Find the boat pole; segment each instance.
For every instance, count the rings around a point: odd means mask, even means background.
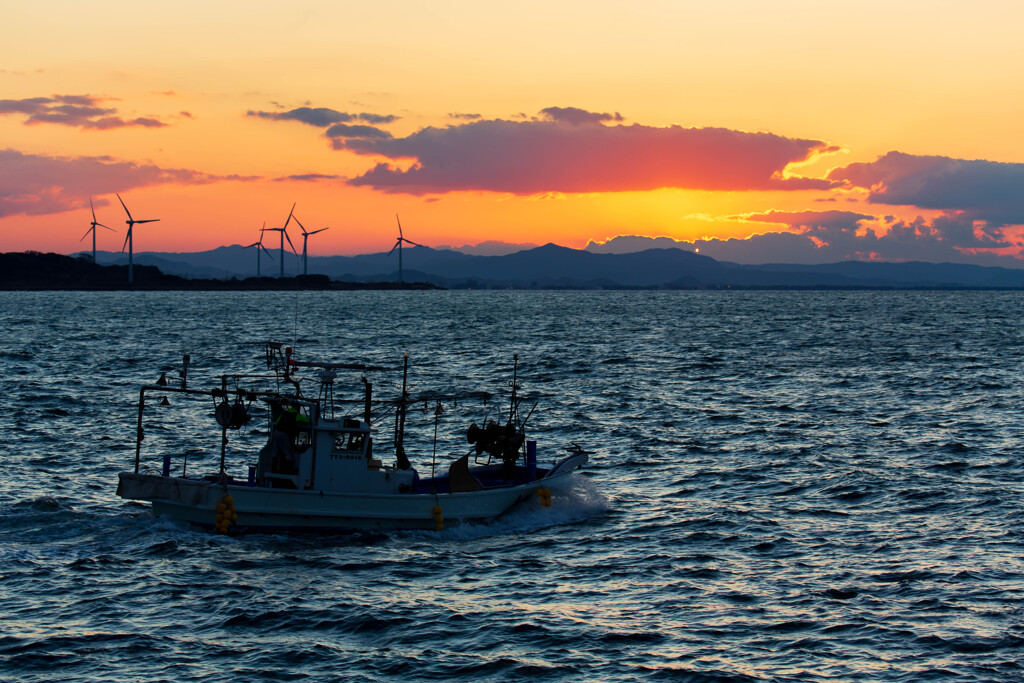
[[[220,474],[224,474],[225,470],[226,446],[228,442],[227,433],[227,426],[226,424],[222,426],[222,437],[220,463]],[[227,375],[222,375],[222,393],[226,401],[227,391]]]
[[[141,451],[141,444],[143,437],[143,419],[144,401],[145,387],[140,388],[140,395],[138,408],[137,429],[137,435],[135,461],[135,474],[139,474]]]
[[[373,385],[363,375],[362,380],[364,384],[365,393],[364,414],[364,421],[369,425],[371,422],[371,402]]]
[[[398,445],[404,445],[404,430],[406,418],[408,397],[407,386],[408,359],[409,355],[407,351],[404,354],[403,381],[399,424]]]
[[[431,479],[434,479],[436,467],[436,452],[438,428],[439,419],[441,412],[441,404],[439,400],[434,412],[435,422],[434,428],[433,447],[431,470]]]
[[[408,397],[407,386],[408,354],[407,350],[404,355],[403,383],[400,404],[396,413],[396,425],[395,444],[396,462],[398,469],[405,470],[409,469],[410,463],[404,451],[404,429],[407,410]]]

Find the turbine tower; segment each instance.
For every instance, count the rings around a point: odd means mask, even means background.
[[[128,217],[126,223],[128,227],[125,243],[122,247],[122,254],[126,245],[128,247],[129,259],[129,283],[133,283],[133,228],[134,224],[139,224],[159,221],[161,219],[153,219],[137,220],[133,219],[125,204],[118,194],[115,192]]]
[[[398,236],[395,244],[388,253],[389,256],[397,247],[399,256],[399,285],[403,285],[403,276],[402,253],[403,242],[415,246],[424,246],[407,239],[403,235],[400,220],[396,213],[396,220],[398,224],[399,235]]]
[[[261,252],[269,258],[270,258],[269,251],[262,244],[263,237],[266,230],[264,221],[263,227],[261,229],[260,234],[260,238],[257,242],[247,245],[243,248],[257,247],[257,256],[256,260],[257,264],[257,278],[261,277]]]
[[[303,235],[303,250],[302,254],[303,268],[303,275],[308,275],[307,260],[307,247],[308,237],[315,234],[328,230],[329,226],[321,229],[308,232],[306,230],[297,217],[294,218],[299,225]]]
[[[280,271],[279,278],[284,278],[284,243],[286,238],[293,251],[297,256],[297,252],[286,231],[288,225],[292,219],[295,206],[294,202],[286,222],[282,228],[276,228],[264,229],[267,231],[277,231],[281,233],[280,250]]]
[[[111,228],[97,222],[91,196],[90,199],[90,206],[92,214],[92,220],[89,228],[80,240],[81,241],[85,239],[91,231],[92,235],[92,258],[94,265],[96,262],[96,235],[95,231],[96,227],[102,227],[111,231],[116,232]]]

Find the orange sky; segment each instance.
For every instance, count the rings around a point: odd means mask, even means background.
[[[309,241],[314,255],[389,250],[398,212],[409,237],[425,245],[461,245],[493,240],[582,246],[622,235],[668,236],[678,240],[742,238],[766,232],[795,231],[825,241],[916,225],[902,234],[955,254],[1016,252],[1024,204],[1012,191],[1024,177],[1024,49],[1017,35],[1024,9],[1011,2],[721,2],[707,8],[676,2],[522,2],[500,7],[474,2],[175,3],[174,9],[100,0],[90,4],[56,2],[5,8],[5,36],[0,53],[0,249],[75,252],[89,223],[88,196],[95,198],[98,220],[120,231],[99,234],[99,249],[121,248],[125,220],[113,192],[120,192],[136,216],[161,220],[136,228],[135,251],[193,251],[256,240],[260,225],[280,226],[292,203],[306,228],[332,228]],[[323,109],[331,122],[303,122],[302,107]]]

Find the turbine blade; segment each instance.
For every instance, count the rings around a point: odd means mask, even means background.
[[[126,234],[126,236],[121,250],[122,254],[127,246],[132,230],[130,226]]]
[[[329,229],[329,227],[327,227],[307,233],[308,235],[312,235],[325,231]]]
[[[259,246],[259,245],[258,241],[257,243],[253,243],[248,245],[245,245],[244,248],[250,248],[255,246]]]
[[[119,195],[118,193],[115,193],[127,214],[130,221],[132,219],[131,215],[122,199]]]
[[[387,255],[389,255],[397,248],[398,248],[401,243],[401,240],[398,240],[392,248],[388,253]]]
[[[403,238],[403,241],[408,244],[414,245],[415,246],[419,246],[423,247],[424,245],[419,244],[407,239]]]
[[[401,225],[399,217],[397,213],[396,214],[396,220],[398,225],[399,233],[399,238],[401,239],[403,234]]]
[[[306,233],[306,231],[303,225],[296,216],[294,219],[304,234]]]
[[[147,220],[142,220],[132,221],[135,223],[139,224],[144,223],[157,222],[161,219],[145,219]]]
[[[287,230],[282,230],[283,233],[293,251],[297,256],[299,254],[298,253],[295,248],[286,231]]]
[[[286,229],[291,220],[293,215],[294,209],[296,205],[294,202],[293,205],[289,213],[288,218],[282,229],[282,230]]]
[[[96,222],[96,218],[92,200],[91,196],[90,199],[90,206],[92,214],[93,223],[95,224]]]
[[[94,227],[90,227],[79,241],[81,241],[85,239],[89,234],[89,233],[95,229]]]

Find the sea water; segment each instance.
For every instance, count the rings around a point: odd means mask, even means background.
[[[0,677],[21,681],[390,680],[1020,680],[1024,675],[1024,455],[1023,294],[1014,292],[436,292],[0,293]],[[400,390],[402,353],[410,353],[409,385],[413,394],[486,390],[491,396],[424,406],[410,412],[408,451],[421,473],[431,468],[436,418],[440,467],[464,451],[467,425],[505,412],[515,353],[518,373],[542,463],[562,457],[573,442],[593,452],[590,465],[556,490],[550,509],[531,499],[491,524],[424,532],[220,536],[152,516],[147,505],[116,497],[117,472],[133,468],[138,387],[165,372],[173,381],[187,352],[191,387],[224,373],[264,370],[263,341],[273,338],[294,345],[300,358],[358,362],[391,369],[368,372],[377,399],[393,400]],[[198,473],[217,470],[220,436],[209,406],[172,395],[170,407],[147,407],[143,468],[159,469],[161,452]],[[229,436],[228,469],[241,479],[267,431],[259,421]],[[339,397],[359,398],[359,372],[338,377]],[[391,420],[379,421],[378,456],[390,460]]]

